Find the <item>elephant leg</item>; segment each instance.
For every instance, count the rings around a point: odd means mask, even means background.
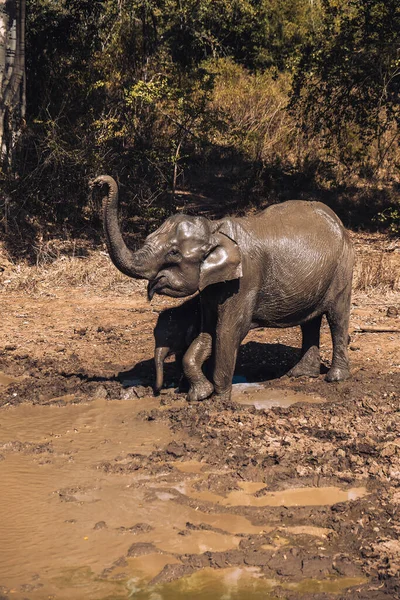
[[[215,396],[224,400],[228,400],[231,398],[232,386],[232,382],[239,348],[242,341],[250,329],[251,318],[243,317],[243,321],[238,323],[236,317],[239,311],[233,309],[227,318],[223,318],[218,325],[215,346],[214,385],[215,391]]]
[[[183,360],[184,352],[178,351],[175,355],[175,367],[176,375],[178,383],[178,392],[188,392],[188,382],[183,372]]]
[[[160,347],[156,347],[154,355],[155,368],[156,372],[156,382],[154,388],[154,394],[158,395],[163,386],[164,366],[164,362],[169,353],[170,349],[169,347],[162,346]]]
[[[346,379],[350,376],[348,353],[350,307],[351,287],[348,285],[348,289],[344,291],[332,307],[327,313],[327,317],[331,332],[332,337],[333,351],[332,364],[325,378],[327,382],[341,381]]]
[[[322,318],[322,315],[321,315],[301,325],[302,333],[302,349],[300,361],[288,372],[288,376],[293,377],[299,377],[303,376],[314,377],[318,377],[320,373],[320,330]]]
[[[211,356],[212,350],[212,337],[210,333],[206,332],[202,332],[198,336],[192,343],[183,358],[182,364],[184,373],[189,382],[190,386],[187,398],[190,401],[195,401],[204,400],[212,394],[214,387],[210,381],[205,376],[202,370],[203,363]]]

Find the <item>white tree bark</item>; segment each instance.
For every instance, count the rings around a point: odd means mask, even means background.
[[[20,132],[25,113],[25,0],[0,0],[0,161],[3,171],[11,170],[13,151]]]

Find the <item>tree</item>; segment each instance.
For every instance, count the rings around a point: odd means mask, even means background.
[[[25,115],[26,98],[25,91],[25,0],[0,0],[0,147],[0,162],[4,172],[9,171],[12,165],[13,152]]]
[[[400,129],[400,57],[399,53],[400,5],[399,0],[323,0],[324,13],[321,26],[314,38],[303,50],[293,88],[292,106],[300,115],[304,130],[313,136],[320,136],[331,153],[347,166],[358,164],[370,171],[377,172],[398,145]]]

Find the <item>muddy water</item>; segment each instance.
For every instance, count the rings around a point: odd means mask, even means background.
[[[300,526],[276,528],[267,523],[256,525],[244,516],[218,511],[218,506],[265,505],[294,502],[306,503],[306,494],[313,494],[313,503],[324,503],[323,488],[267,492],[263,482],[243,482],[225,498],[216,494],[196,491],[195,483],[217,473],[214,467],[198,461],[172,461],[154,475],[145,471],[138,474],[109,473],[98,467],[102,461],[123,463],[131,460],[129,454],[147,455],[177,438],[162,422],[144,420],[138,415],[142,410],[159,407],[158,400],[152,398],[108,402],[102,399],[86,404],[71,404],[64,406],[31,406],[26,403],[0,412],[0,475],[2,483],[0,490],[0,584],[16,599],[42,600],[48,597],[60,599],[83,598],[90,600],[129,598],[157,599],[208,598],[221,590],[221,598],[270,598],[277,583],[265,580],[257,570],[246,568],[215,571],[206,570],[170,584],[149,587],[149,582],[167,565],[180,565],[182,555],[238,549],[243,535],[276,532],[268,549],[288,545],[287,535],[305,534],[324,539],[330,531],[321,528]],[[182,493],[194,498],[203,498],[214,503],[213,512],[204,512],[195,506],[186,506],[179,502]],[[329,502],[348,499],[362,494],[363,490],[343,491],[328,487]],[[131,544],[147,544],[145,555],[128,557]],[[119,559],[118,566],[105,573]]]
[[[362,487],[343,490],[337,487],[314,487],[294,488],[273,492],[266,491],[264,494],[255,496],[254,493],[266,487],[264,483],[260,482],[238,482],[238,486],[243,489],[232,491],[225,497],[207,490],[203,491],[198,491],[193,487],[194,483],[188,484],[184,487],[183,492],[190,497],[200,500],[214,503],[223,506],[251,506],[255,507],[278,506],[311,506],[332,505],[341,502],[345,502],[362,497],[367,493],[366,488]]]
[[[300,593],[311,592],[328,593],[336,595],[346,589],[365,583],[367,579],[361,578],[350,578],[318,580],[306,579],[298,583],[281,583],[276,580],[264,578],[256,567],[235,567],[224,569],[215,570],[208,568],[167,584],[152,586],[141,585],[140,581],[136,582],[137,587],[134,597],[138,600],[189,600],[208,600],[213,599],[236,600],[275,600],[279,595],[273,591],[279,587],[288,590],[299,591]]]
[[[12,383],[17,381],[17,379],[6,374],[0,371],[0,387],[2,386],[6,386]]]
[[[223,551],[237,548],[241,539],[237,534],[268,532],[270,527],[256,526],[243,516],[226,514],[209,514],[174,502],[175,495],[154,488],[160,475],[154,476],[110,474],[96,468],[101,461],[113,461],[117,455],[123,463],[129,452],[147,455],[154,449],[164,446],[174,438],[166,425],[140,419],[137,414],[144,409],[151,409],[159,404],[156,399],[144,399],[139,401],[108,402],[102,399],[88,404],[69,404],[63,407],[22,405],[2,411],[0,421],[0,451],[5,459],[0,462],[1,487],[0,492],[0,584],[17,594],[29,588],[31,598],[54,594],[59,598],[72,598],[77,588],[82,598],[97,598],[122,591],[115,583],[99,580],[102,571],[122,556],[126,556],[132,543],[152,543],[158,559],[139,557],[129,560],[128,576],[123,586],[122,597],[128,597],[131,589],[126,582],[146,574],[154,576],[164,565],[180,562],[173,554],[200,554],[207,551]],[[180,465],[183,477],[188,473],[208,468],[205,464],[189,461]],[[188,522],[218,528],[219,531],[185,529]],[[48,452],[41,452],[39,444],[47,444]]]
[[[236,402],[243,405],[253,406],[259,410],[265,410],[274,407],[286,407],[299,402],[316,403],[321,403],[325,400],[318,396],[292,391],[277,389],[266,388],[260,384],[254,383],[239,383],[233,385],[232,392],[232,399]]]
[[[139,486],[132,489],[132,477],[105,474],[95,466],[102,460],[113,460],[118,454],[123,457],[128,453],[146,454],[172,440],[168,427],[139,419],[136,415],[139,411],[157,404],[152,398],[138,402],[122,402],[109,403],[105,401],[61,407],[23,405],[2,412],[0,422],[0,451],[5,459],[0,462],[0,474],[2,485],[0,491],[1,538],[0,551],[0,584],[11,586],[23,583],[37,573],[46,578],[55,576],[63,569],[82,565],[99,570],[126,552],[132,540],[119,534],[118,527],[131,526],[147,517],[146,489]],[[32,454],[15,450],[20,447],[14,442],[50,443],[51,452]],[[95,523],[106,522],[106,530],[94,530]],[[159,502],[159,508],[167,520],[164,504]]]

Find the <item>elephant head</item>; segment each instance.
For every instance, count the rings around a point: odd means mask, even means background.
[[[209,285],[242,277],[241,254],[236,242],[223,232],[223,222],[213,222],[203,217],[188,216],[183,214],[175,215],[167,219],[161,227],[147,237],[142,248],[134,252],[129,249],[123,239],[118,223],[118,188],[114,179],[108,176],[99,176],[92,184],[108,186],[108,191],[103,200],[103,222],[107,246],[111,259],[117,268],[125,274],[134,278],[143,278],[148,280],[148,296],[150,301],[155,293],[175,297],[189,296]]]

